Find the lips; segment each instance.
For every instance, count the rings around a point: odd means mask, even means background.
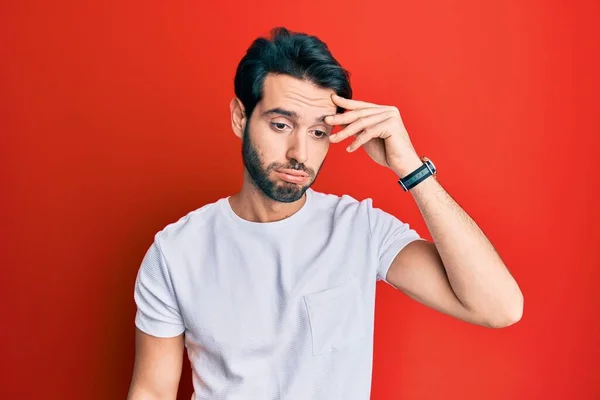
[[[283,169],[281,170],[276,170],[275,173],[283,180],[287,182],[294,183],[302,183],[306,181],[309,175],[303,172],[294,170]]]
[[[309,175],[304,172],[295,170],[287,169],[281,169],[277,171],[285,174],[301,177],[306,177]]]

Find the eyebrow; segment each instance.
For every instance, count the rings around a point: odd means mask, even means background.
[[[285,116],[293,119],[298,120],[299,116],[296,112],[278,107],[267,110],[261,114],[266,115],[268,115],[273,114]],[[323,115],[315,120],[316,123],[323,123],[325,118],[328,115]]]

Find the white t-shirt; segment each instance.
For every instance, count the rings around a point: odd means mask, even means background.
[[[392,215],[374,207],[371,198],[359,201],[347,195],[337,196],[308,189],[306,202],[300,210],[286,219],[269,223],[250,222],[239,217],[231,209],[228,196],[191,212],[158,233],[143,260],[136,279],[134,297],[137,307],[135,323],[140,330],[157,337],[170,337],[185,333],[185,344],[193,371],[194,400],[207,399],[242,400],[310,400],[366,400],[370,398],[376,280],[385,280],[388,268],[398,252],[411,241],[421,239],[416,231]]]

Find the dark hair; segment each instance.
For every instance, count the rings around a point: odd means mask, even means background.
[[[283,27],[277,27],[272,30],[270,39],[262,37],[255,39],[238,65],[234,81],[235,94],[241,101],[249,119],[258,102],[262,99],[264,81],[268,73],[277,74],[285,74],[300,79],[304,79],[320,87],[334,90],[336,94],[346,98],[351,98],[352,90],[349,79],[350,75],[331,54],[326,44],[318,38],[304,33],[293,32]],[[338,107],[338,112],[344,111]]]

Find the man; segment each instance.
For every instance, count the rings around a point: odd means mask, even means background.
[[[245,171],[240,192],[199,208],[158,232],[140,267],[135,285],[136,317],[136,357],[129,399],[175,399],[180,378],[184,345],[193,368],[194,399],[281,399],[366,400],[370,396],[376,280],[382,280],[431,308],[471,323],[494,328],[509,326],[520,319],[524,303],[520,289],[484,234],[437,182],[433,163],[416,155],[397,108],[353,100],[348,75],[318,38],[280,28],[269,39],[259,38],[252,44],[238,66],[235,79],[235,96],[230,105],[232,129],[241,140]],[[345,195],[340,197],[311,190],[330,146],[352,137],[349,153],[362,147],[374,161],[396,173],[399,180],[398,192],[389,196],[413,195],[434,241],[426,241],[405,223],[372,205],[371,199],[359,201]],[[333,126],[342,126],[338,134],[332,135]]]

